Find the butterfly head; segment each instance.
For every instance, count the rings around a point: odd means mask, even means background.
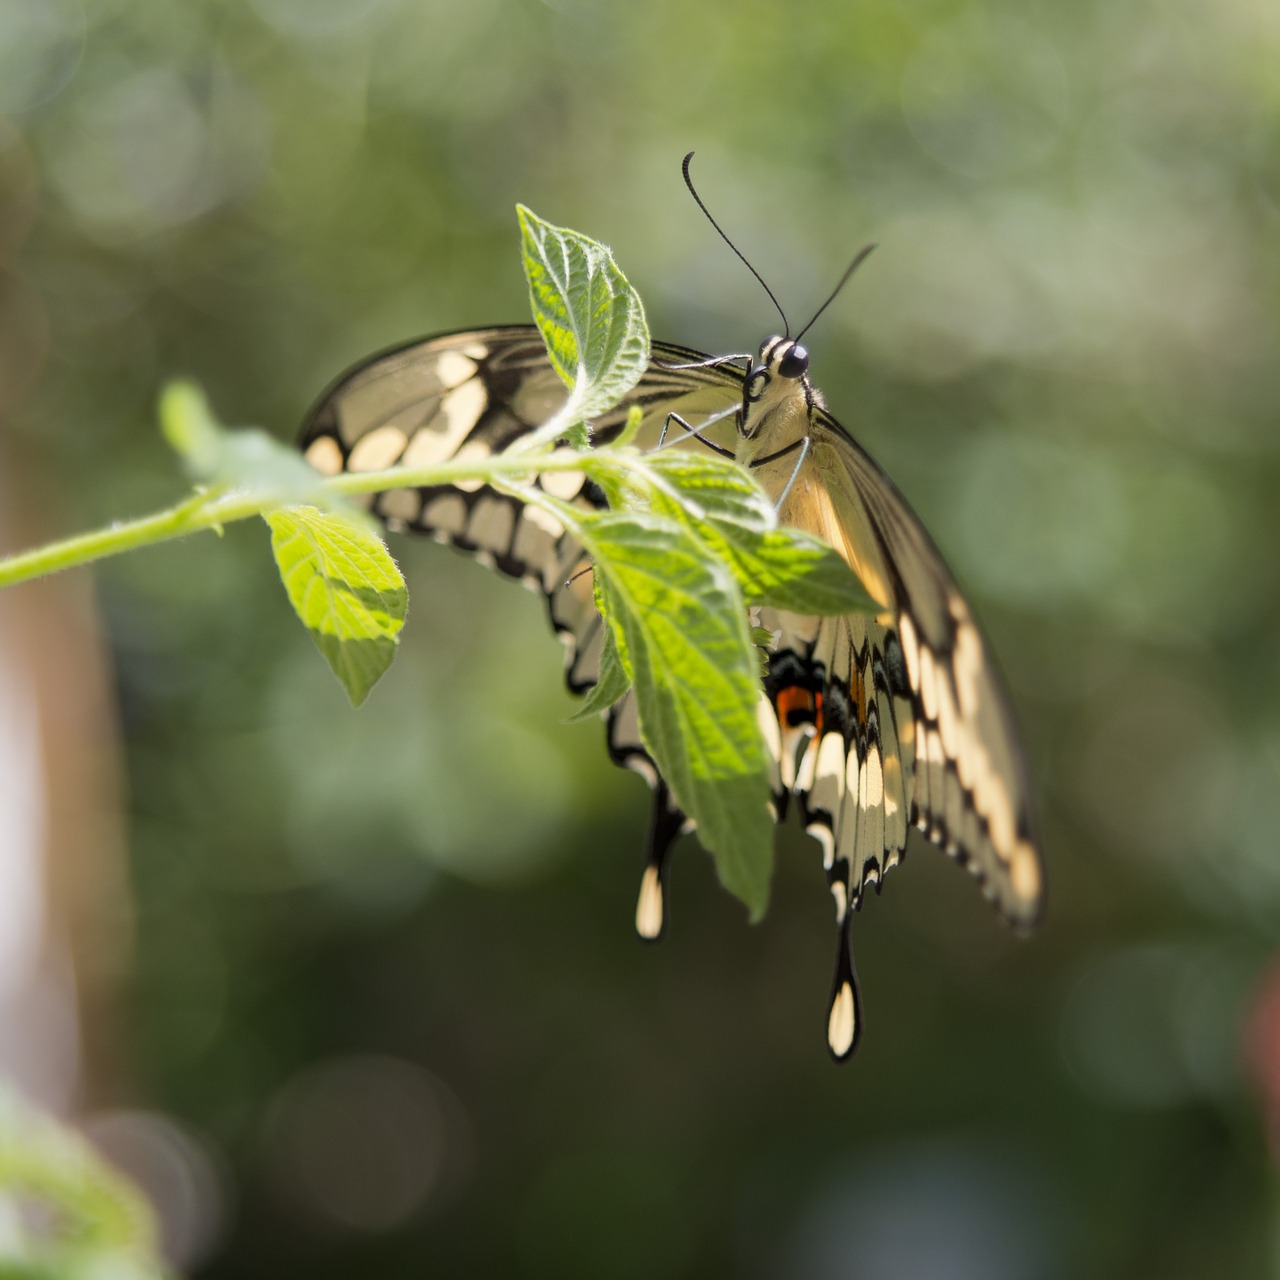
[[[794,384],[806,376],[809,366],[809,355],[806,349],[793,339],[774,335],[763,343],[758,353],[755,365],[749,377],[762,373],[766,375],[765,383],[775,377]]]
[[[763,422],[777,409],[797,405],[804,407],[808,398],[808,378],[809,356],[807,350],[795,340],[788,337],[773,336],[763,343],[745,379],[741,420],[744,436],[755,436]]]
[[[793,339],[775,336],[766,340],[761,346],[754,364],[747,375],[745,385],[745,398],[748,405],[757,404],[771,395],[788,395],[806,378],[809,365],[808,351]]]

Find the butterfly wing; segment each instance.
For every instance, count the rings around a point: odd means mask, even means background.
[[[542,337],[534,326],[509,326],[450,333],[422,339],[377,354],[342,374],[321,396],[304,423],[300,443],[307,459],[324,474],[479,459],[500,452],[550,418],[567,398],[567,390],[549,362]],[[370,509],[391,529],[423,533],[466,552],[544,595],[551,623],[566,646],[566,682],[578,694],[595,684],[599,673],[604,624],[594,604],[589,558],[554,516],[473,480],[450,485],[389,490],[370,496]],[[593,439],[605,444],[620,431],[633,404],[644,411],[637,446],[654,447],[671,412],[695,426],[736,407],[741,402],[743,374],[733,365],[709,364],[703,354],[668,344],[654,344],[649,369],[620,405],[591,424]],[[663,885],[667,850],[686,824],[641,743],[633,698],[629,694],[609,712],[608,741],[612,759],[642,774],[655,790],[655,810],[636,926],[644,937],[657,937],[664,924]],[[603,495],[576,473],[548,473],[535,482],[556,497],[593,509],[603,505]]]
[[[1032,823],[1029,791],[1005,694],[967,605],[932,542],[891,481],[817,402],[808,408],[809,446],[798,473],[791,455],[756,471],[767,492],[782,494],[780,520],[817,534],[843,554],[884,611],[821,620],[764,609],[758,621],[776,634],[760,720],[774,760],[773,784],[780,817],[789,795],[796,795],[808,829],[822,842],[841,938],[827,1036],[838,1058],[852,1053],[861,1031],[861,1015],[848,938],[848,911],[902,858],[911,824],[970,868],[1004,915],[1019,926],[1031,924],[1040,911],[1043,878]],[[378,354],[342,376],[325,392],[305,422],[301,444],[309,460],[325,474],[481,458],[502,450],[549,418],[567,398],[535,327],[517,325],[440,335]],[[571,691],[585,692],[598,678],[603,633],[584,551],[553,516],[474,481],[383,492],[370,498],[371,508],[389,527],[427,533],[543,593],[553,625],[566,645],[566,678]],[[744,373],[683,348],[655,343],[648,372],[617,408],[593,424],[593,438],[605,443],[620,431],[632,404],[644,410],[638,447],[652,447],[673,412],[697,427],[741,403]],[[655,790],[654,815],[636,922],[642,937],[657,937],[663,927],[667,852],[687,823],[640,742],[634,700],[628,695],[608,715],[612,759],[641,773]],[[554,473],[536,482],[561,499],[597,509],[604,497],[580,476]]]
[[[810,451],[783,504],[781,519],[817,534],[843,554],[884,612],[819,620],[780,615],[765,623],[780,631],[770,690],[779,721],[780,767],[800,796],[808,827],[828,847],[828,858],[848,862],[850,906],[901,859],[911,824],[968,868],[1003,915],[1020,928],[1033,924],[1042,909],[1043,883],[1029,787],[1008,700],[986,644],[963,596],[929,536],[889,478],[823,409],[814,409]]]
[[[479,459],[501,451],[548,419],[566,401],[567,390],[550,365],[541,336],[533,326],[511,326],[459,332],[427,338],[377,354],[341,375],[322,395],[304,422],[300,443],[307,459],[324,474]],[[571,690],[581,693],[596,682],[601,623],[593,602],[590,576],[570,581],[584,564],[580,547],[552,516],[473,480],[451,485],[393,490],[371,495],[370,509],[392,529],[424,533],[460,549],[545,594],[553,624],[568,648],[566,677]],[[641,436],[656,438],[668,413],[674,410],[698,420],[737,401],[742,379],[721,368],[671,369],[665,366],[706,359],[682,348],[655,344],[651,369],[619,406],[592,427],[595,439],[606,442],[620,430],[632,403],[646,410]],[[597,508],[604,498],[578,474],[544,474],[536,483],[558,498]]]

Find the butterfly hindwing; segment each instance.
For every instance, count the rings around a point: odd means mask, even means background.
[[[838,424],[818,409],[808,458],[783,502],[782,518],[825,539],[844,555],[884,613],[836,619],[785,619],[778,642],[809,667],[808,682],[822,693],[823,725],[810,739],[795,774],[810,829],[849,861],[851,902],[856,905],[866,884],[877,884],[904,854],[908,821],[973,872],[1002,914],[1019,927],[1034,923],[1042,902],[1042,878],[1032,825],[1030,796],[1007,701],[983,638],[939,553],[895,487]],[[843,761],[836,744],[847,743]]]

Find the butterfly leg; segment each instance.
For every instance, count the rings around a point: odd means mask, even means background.
[[[723,456],[734,457],[734,451],[708,440],[700,434],[705,428],[737,412],[737,405],[710,416],[696,428],[677,413],[672,412],[667,414],[656,449],[667,447],[666,439],[668,431],[673,423],[681,428],[685,435],[672,440],[672,444],[678,443],[688,436],[693,436],[709,448]]]
[[[810,449],[811,437],[806,435],[803,440],[795,466],[786,484],[776,500],[775,508],[780,508],[785,501],[797,477]]]
[[[799,454],[791,475],[775,501],[775,508],[780,507],[785,500],[799,473],[811,446],[811,437],[807,435],[800,439],[766,456],[754,459],[750,464],[753,469],[759,468],[798,450]]]
[[[647,941],[656,941],[661,937],[666,925],[666,885],[671,849],[676,839],[688,826],[688,818],[671,802],[670,791],[660,777],[654,787],[654,803],[648,843],[648,860],[643,876],[636,912],[636,929],[641,938]]]
[[[837,1061],[843,1061],[852,1055],[860,1040],[862,1029],[862,1010],[860,993],[853,961],[850,932],[851,916],[848,907],[849,865],[847,859],[836,857],[827,871],[828,882],[836,902],[837,924],[837,954],[831,994],[828,1009],[827,1039],[830,1052]]]

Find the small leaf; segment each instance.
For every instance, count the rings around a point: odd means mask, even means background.
[[[847,562],[833,549],[812,536],[792,528],[782,528],[759,535],[745,535],[726,552],[740,578],[750,579],[750,588],[743,591],[749,605],[765,605],[795,613],[829,616],[854,612],[881,613],[883,606],[870,597]]]
[[[223,451],[223,432],[212,413],[203,390],[191,381],[177,380],[166,385],[159,401],[159,415],[162,431],[169,444],[183,459],[188,471],[194,478],[203,480],[212,477],[220,462]]]
[[[223,436],[222,455],[213,478],[237,489],[268,494],[282,506],[295,506],[323,499],[327,507],[335,507],[335,496],[323,490],[321,476],[292,448],[281,443],[259,428],[247,428],[226,432]],[[377,525],[359,509],[341,502],[342,515],[349,521],[364,521],[370,531]]]
[[[688,522],[714,553],[732,566],[748,606],[767,605],[797,613],[835,615],[851,612],[878,612],[883,608],[869,596],[846,560],[821,540],[799,530],[775,527],[776,517],[771,502],[745,470],[729,460],[684,450],[668,450],[646,461],[688,503],[696,503],[697,515],[658,492],[652,500],[657,508]]]
[[[722,883],[746,903],[754,920],[761,916],[767,903],[772,863],[773,833],[767,810],[769,795],[764,747],[755,714],[758,697],[758,661],[752,645],[740,592],[731,572],[708,556],[697,536],[677,523],[647,514],[607,513],[582,517],[583,539],[595,557],[597,574],[606,578],[612,620],[622,634],[631,666],[642,739],[679,804],[698,825],[700,839],[714,857]]]
[[[652,453],[644,459],[646,467],[687,504],[692,504],[700,518],[713,516],[720,521],[727,521],[760,532],[777,527],[776,512],[772,503],[747,470],[731,459],[708,452],[686,448],[671,448]]]
[[[626,420],[621,431],[607,446],[612,449],[622,449],[630,446],[638,435],[643,424],[644,414],[641,405],[632,403],[629,407]]]
[[[401,574],[382,542],[344,517],[303,506],[271,512],[264,517],[272,530],[272,549],[290,602],[354,704],[358,706],[392,661],[407,608],[407,594]]]
[[[168,384],[160,396],[159,413],[162,431],[171,446],[182,456],[188,473],[197,480],[263,497],[263,505],[289,506],[323,501],[327,507],[340,509],[351,521],[364,522],[371,532],[377,524],[354,504],[323,491],[323,478],[293,449],[258,428],[227,430],[215,418],[203,390],[194,383],[180,380]]]
[[[569,721],[574,723],[593,718],[606,711],[622,698],[631,687],[631,675],[618,640],[619,627],[613,619],[614,609],[609,601],[608,580],[603,574],[595,574],[595,597],[597,608],[606,622],[601,650],[599,671],[596,682],[586,694],[580,706]]]
[[[571,424],[584,422],[608,410],[638,382],[649,362],[650,338],[642,304],[606,247],[579,233],[544,222],[523,205],[518,205],[524,261],[534,319],[544,338],[551,363],[570,390],[569,400],[545,428],[554,440]],[[547,438],[541,430],[533,434],[540,440]]]

